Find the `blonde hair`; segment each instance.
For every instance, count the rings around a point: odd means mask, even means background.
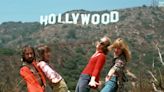
[[[117,38],[113,43],[112,45],[107,48],[110,50],[116,48],[120,48],[121,49],[123,54],[124,54],[127,61],[127,62],[130,61],[131,57],[131,53],[128,46],[125,41],[121,38]]]

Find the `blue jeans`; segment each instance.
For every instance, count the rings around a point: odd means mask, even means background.
[[[117,77],[115,76],[113,76],[110,80],[106,82],[104,88],[100,91],[103,92],[116,92],[118,87],[117,82]]]
[[[89,92],[90,90],[90,86],[88,85],[90,81],[91,77],[90,76],[85,74],[81,74],[77,84],[75,92]]]

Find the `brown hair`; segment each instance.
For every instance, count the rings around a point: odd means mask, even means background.
[[[33,47],[29,45],[25,45],[22,49],[22,61],[25,61],[25,56],[24,55],[26,51],[28,48],[32,49],[34,56],[33,58],[35,59],[35,52]]]
[[[113,43],[112,45],[107,48],[110,50],[114,48],[118,48],[122,49],[122,53],[124,54],[127,61],[130,61],[131,57],[131,53],[127,44],[122,38],[117,38]]]
[[[39,59],[40,60],[44,60],[44,53],[46,52],[50,52],[51,51],[49,47],[46,45],[41,45],[37,46],[37,56]]]
[[[100,39],[100,44],[104,46],[103,47],[102,50],[104,54],[107,54],[108,52],[108,48],[107,47],[111,45],[111,39],[109,37],[105,36]]]

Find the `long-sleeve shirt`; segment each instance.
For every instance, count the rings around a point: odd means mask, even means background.
[[[87,65],[83,71],[82,70],[82,74],[87,74],[91,76],[94,76],[95,77],[97,82],[99,82],[100,75],[100,71],[101,71],[104,65],[106,60],[106,55],[101,51],[97,51],[99,52],[94,53],[90,59]]]
[[[52,83],[56,83],[60,82],[60,81],[62,78],[60,74],[59,74],[54,70],[44,61],[40,61],[37,65],[41,68],[45,75]]]
[[[127,79],[125,75],[126,64],[127,62],[125,57],[122,53],[120,56],[114,59],[113,63],[114,63],[112,68],[110,68],[115,70],[115,73],[112,75],[118,76],[118,81],[120,82],[127,81]]]
[[[37,67],[36,66],[36,62],[35,61],[30,65],[24,65],[20,70],[20,74],[23,78],[25,81],[27,85],[28,92],[44,92],[44,86],[42,85],[45,85],[45,81],[46,82],[43,74],[39,68]]]

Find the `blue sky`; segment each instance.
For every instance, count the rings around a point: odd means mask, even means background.
[[[79,9],[83,9],[91,11],[111,10],[116,9],[121,9],[133,7],[141,6],[144,4],[148,6],[151,5],[152,0],[2,0],[0,4],[0,23],[10,21],[15,21],[30,22],[39,21],[40,16],[43,15],[49,15],[50,13],[54,13],[56,14],[65,12],[71,10]]]

